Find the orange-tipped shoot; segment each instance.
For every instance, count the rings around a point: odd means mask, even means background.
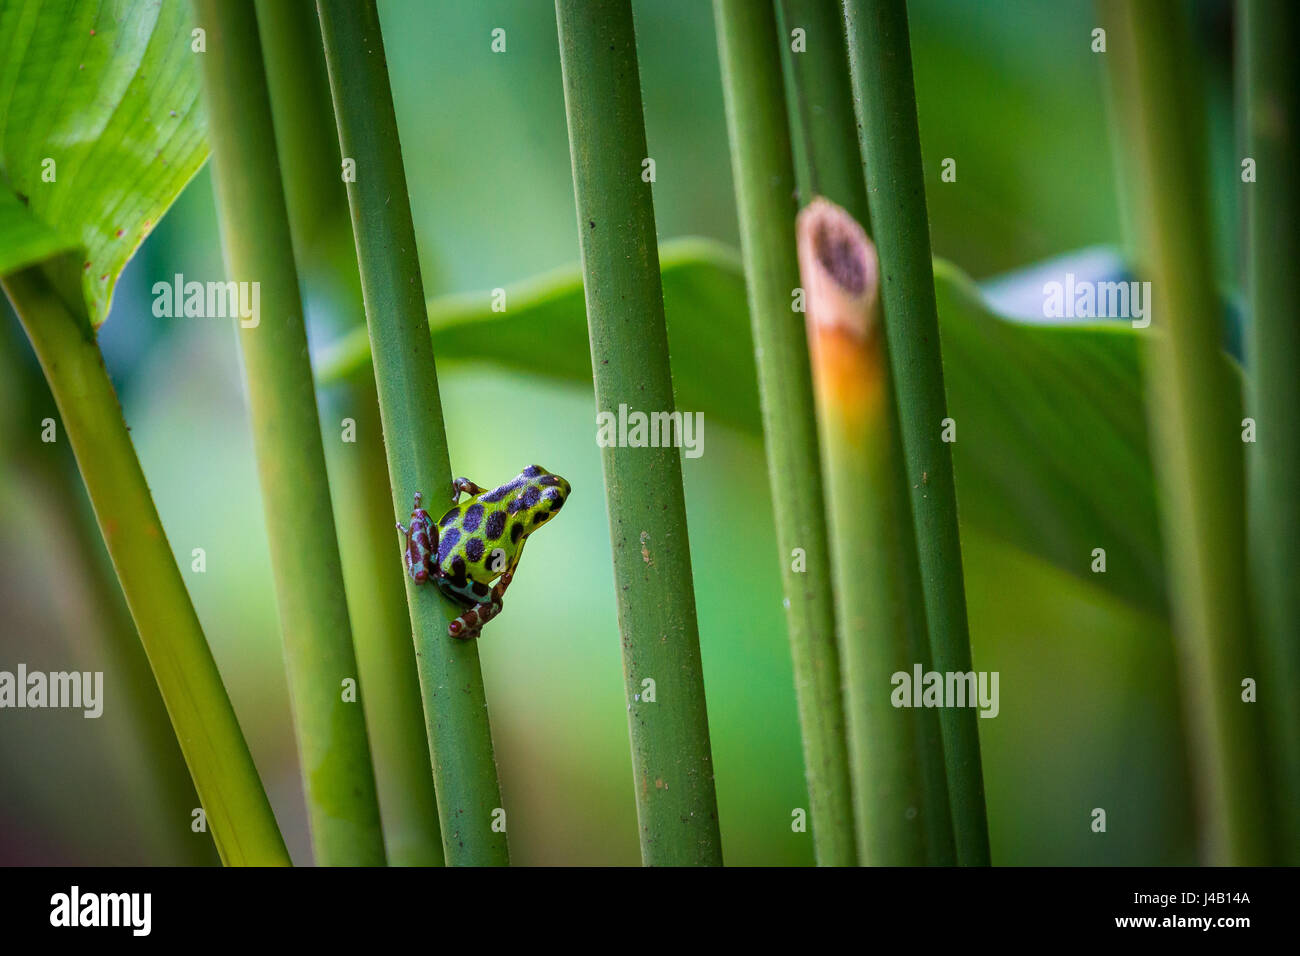
[[[804,298],[810,355],[818,403],[834,410],[851,429],[883,413],[884,380],[879,315],[879,270],[875,247],[858,222],[842,208],[819,196],[799,214],[796,223],[797,247]]]

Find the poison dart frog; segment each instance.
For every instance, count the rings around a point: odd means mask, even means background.
[[[533,464],[506,483],[489,491],[464,477],[452,481],[452,506],[435,524],[421,505],[422,493],[415,493],[409,528],[399,522],[396,527],[405,537],[405,565],[416,585],[432,580],[443,594],[467,609],[448,625],[449,636],[466,640],[478,637],[483,626],[503,610],[502,598],[511,582],[528,536],[560,511],[571,489],[568,481]],[[459,501],[462,492],[471,496]]]

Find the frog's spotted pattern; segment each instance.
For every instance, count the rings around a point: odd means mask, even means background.
[[[465,532],[472,534],[478,530],[485,510],[482,504],[475,503],[469,506],[465,511],[462,520],[462,527]]]
[[[438,549],[438,564],[445,564],[461,537],[460,532],[456,527],[450,527],[443,523]]]
[[[452,481],[452,507],[435,524],[420,504],[422,495],[417,492],[409,526],[396,525],[406,538],[405,559],[408,572],[417,585],[432,579],[443,593],[467,609],[447,626],[450,636],[468,639],[479,636],[482,626],[501,612],[503,596],[511,581],[529,534],[560,511],[571,489],[568,481],[533,464],[507,483],[489,491],[462,477]],[[471,496],[459,503],[462,492]]]

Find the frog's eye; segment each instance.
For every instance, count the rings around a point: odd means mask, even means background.
[[[523,476],[531,478],[544,474],[545,469],[538,465],[531,465],[526,467],[522,473]]]

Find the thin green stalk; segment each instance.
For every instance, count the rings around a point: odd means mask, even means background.
[[[372,365],[366,362],[359,382],[333,392],[341,416],[354,420],[356,441],[342,444],[336,463],[340,466],[336,513],[344,576],[375,771],[388,862],[396,866],[443,865],[443,855],[434,785],[402,580],[400,556],[394,554],[390,491]],[[361,284],[351,241],[344,255],[336,255],[335,237],[351,237],[337,132],[314,0],[257,0],[257,17],[263,43],[278,148],[287,174],[282,177],[300,277],[344,316],[364,327]]]
[[[894,563],[888,526],[892,499],[887,490],[893,473],[886,387],[888,383],[878,309],[878,269],[873,249],[860,226],[842,209],[820,199],[801,212],[798,224],[799,263],[807,301],[807,329],[827,480],[838,641],[844,668],[859,859],[867,865],[915,865],[927,862],[927,828],[922,817],[921,763],[916,710],[894,703],[893,674],[913,672],[906,630],[898,626]]]
[[[1246,448],[1249,483],[1249,544],[1257,613],[1261,704],[1268,726],[1272,759],[1281,784],[1275,788],[1275,811],[1284,836],[1279,862],[1300,865],[1300,458],[1300,324],[1294,311],[1300,298],[1300,195],[1295,178],[1295,159],[1300,153],[1300,8],[1291,0],[1244,0],[1238,4],[1240,89],[1244,102],[1245,155],[1256,163],[1256,182],[1243,185],[1247,218],[1246,284],[1252,317],[1247,338],[1250,363],[1248,413],[1255,420],[1257,440]]]
[[[1186,10],[1177,1],[1102,2],[1102,22],[1111,41],[1112,87],[1131,137],[1138,209],[1140,272],[1151,278],[1153,330],[1147,351],[1148,413],[1153,435],[1153,458],[1163,494],[1163,523],[1184,710],[1200,813],[1202,851],[1207,861],[1222,865],[1257,862],[1264,858],[1265,809],[1253,705],[1242,701],[1242,679],[1251,676],[1247,603],[1243,457],[1238,383],[1221,351],[1222,327],[1213,280],[1212,247],[1206,190],[1203,99],[1188,71],[1195,58]]]
[[[208,51],[201,59],[213,154],[213,177],[228,274],[233,281],[259,285],[261,316],[238,319],[238,337],[242,348],[298,746],[316,862],[321,865],[383,865],[385,861],[381,827],[337,543],[307,341],[253,0],[194,0],[197,20],[208,32]]]
[[[357,175],[347,186],[358,256],[396,518],[407,520],[416,491],[432,503],[451,490],[451,471],[408,193],[378,14],[374,0],[320,0],[318,6],[343,157],[355,159]],[[450,638],[446,625],[460,610],[432,586],[419,586],[405,576],[446,861],[451,865],[507,865],[508,847],[477,644]]]
[[[881,269],[881,292],[889,365],[892,370],[923,585],[932,661],[940,673],[968,673],[972,668],[951,450],[944,436],[947,415],[906,10],[903,0],[845,0],[844,7],[852,78],[872,221]],[[957,859],[961,865],[986,865],[989,861],[988,834],[976,710],[949,706],[940,715]]]
[[[716,0],[714,5],[764,427],[770,484],[775,510],[778,550],[801,725],[814,847],[818,864],[843,866],[856,864],[852,796],[835,624],[816,423],[805,333],[792,299],[800,280],[794,241],[793,161],[782,90],[776,21],[771,9],[742,0]]]
[[[337,229],[349,230],[346,189],[342,179],[339,146],[315,0],[254,0],[261,39],[278,149],[282,165],[282,184],[300,270],[307,274],[320,237]],[[355,276],[355,262],[350,269]]]
[[[356,616],[354,631],[375,761],[388,858],[392,866],[441,866],[444,860],[434,783],[421,705],[420,680],[412,647],[403,580],[405,576],[401,555],[394,553],[390,485],[374,381],[363,381],[336,389],[337,405],[356,420],[357,440],[341,453],[339,501],[350,503],[339,518],[345,580],[352,607],[364,606],[367,613]]]
[[[36,351],[57,404],[110,555],[205,812],[207,823],[223,861],[229,865],[288,865],[290,861],[272,811],[164,533],[98,347],[85,323],[72,315],[37,266],[4,277],[3,286]]]
[[[842,5],[821,0],[779,0],[785,36],[782,41],[793,85],[789,98],[794,127],[804,140],[802,151],[796,149],[796,161],[802,160],[800,194],[814,199],[819,194],[844,209],[869,233],[869,212],[854,110]],[[906,631],[912,660],[928,672],[932,667],[922,583],[904,461],[897,401],[886,361],[885,374],[892,453],[887,492],[892,503],[885,515],[885,535],[891,546],[894,588],[893,605],[898,627]],[[939,714],[927,708],[917,715],[918,749],[921,757],[924,798],[922,812],[931,864],[952,865],[956,860]],[[804,30],[805,52],[795,52],[787,39],[795,28]]]
[[[721,865],[721,849],[690,560],[679,449],[672,447],[620,447],[601,441],[622,646],[642,858],[647,865]],[[647,152],[631,6],[628,0],[557,0],[556,7],[583,268],[597,411],[617,417],[621,407],[647,413],[673,413],[674,405],[650,183],[640,177]]]
[[[113,742],[112,763],[126,802],[133,808],[135,826],[146,834],[142,858],[186,865],[209,865],[220,862],[209,835],[182,824],[200,803],[164,705],[86,497],[71,454],[19,434],[28,422],[39,421],[54,402],[37,364],[18,351],[26,347],[17,325],[0,316],[0,453],[0,469],[16,478],[15,507],[37,513],[37,523],[50,529],[60,564],[72,578],[72,587],[83,591],[84,618],[93,615],[93,623],[74,642],[103,653],[107,681],[116,678],[114,697],[128,713],[128,732]]]
[[[919,563],[916,534],[907,487],[898,406],[886,355],[882,372],[885,377],[889,437],[889,472],[885,477],[888,505],[884,520],[884,531],[892,568],[894,627],[905,634],[909,660],[926,674],[934,668],[926,622],[925,594]],[[922,791],[921,815],[926,832],[927,860],[932,865],[952,866],[958,863],[940,716],[935,709],[922,708],[913,717]]]
[[[129,733],[135,740],[113,741],[117,752],[112,762],[141,827],[152,833],[178,865],[213,865],[220,862],[209,834],[193,831],[192,811],[201,805],[147,658],[93,521],[93,514],[84,504],[83,493],[74,486],[75,473],[45,458],[32,472],[29,491],[32,499],[47,499],[46,520],[61,526],[70,547],[84,564],[79,573],[87,590],[87,606],[93,610],[107,665],[120,677],[114,688],[129,714]],[[140,758],[122,760],[132,743],[139,748]],[[81,500],[73,507],[71,495]]]
[[[869,232],[869,211],[856,130],[843,14],[839,3],[828,0],[777,0],[784,32],[780,39],[793,83],[792,127],[803,148],[795,153],[803,158],[799,170],[800,196],[805,204],[820,194],[843,208]],[[804,51],[792,51],[792,30],[803,30]]]

